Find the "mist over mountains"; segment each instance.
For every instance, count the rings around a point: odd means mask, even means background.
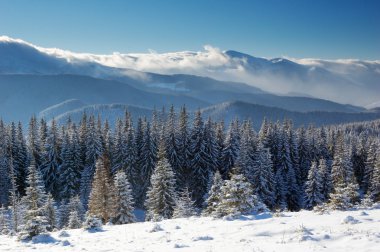
[[[202,109],[206,115],[228,120],[233,116],[244,118],[248,117],[259,123],[264,115],[272,119],[295,118],[296,124],[311,123],[322,124],[374,119],[378,118],[378,110],[367,110],[364,106],[376,107],[380,98],[380,61],[346,60],[293,59],[286,58],[265,59],[234,51],[224,51],[208,46],[202,52],[179,52],[159,54],[154,52],[146,54],[124,54],[100,55],[68,52],[60,49],[42,48],[23,41],[6,37],[0,37],[0,116],[5,120],[20,120],[25,123],[31,115],[35,114],[48,120],[55,118],[65,120],[69,117],[77,118],[79,113],[88,112],[100,114],[106,118],[116,119],[127,107],[146,117],[155,108],[167,107],[172,104],[178,108],[185,104],[191,110]]]

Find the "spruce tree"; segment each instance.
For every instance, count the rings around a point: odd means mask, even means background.
[[[178,129],[178,157],[180,164],[178,168],[179,172],[176,178],[178,179],[177,184],[182,185],[188,185],[188,179],[191,173],[191,165],[189,161],[191,156],[189,127],[188,126],[188,120],[189,116],[185,106],[182,106],[180,112],[179,116]]]
[[[221,189],[224,184],[224,182],[219,171],[216,171],[213,177],[213,180],[212,185],[208,193],[208,196],[206,202],[206,207],[203,213],[204,215],[209,216],[213,214],[216,210],[217,206],[221,200]]]
[[[307,181],[305,185],[306,189],[305,190],[305,208],[310,209],[317,205],[321,204],[323,199],[322,186],[322,179],[320,175],[317,165],[316,161],[312,162]]]
[[[48,194],[46,202],[44,208],[46,209],[44,209],[46,216],[48,227],[47,225],[47,230],[49,231],[53,231],[55,227],[56,228],[57,228],[56,209],[55,202],[51,194]]]
[[[371,187],[373,172],[375,166],[376,160],[376,154],[377,146],[375,141],[372,141],[372,142],[369,146],[367,157],[365,161],[364,173],[363,176],[362,186],[364,193],[367,193],[368,189]]]
[[[91,186],[96,167],[95,168],[97,159],[101,156],[103,151],[102,148],[102,143],[100,134],[95,125],[95,119],[91,115],[86,130],[87,132],[85,142],[85,146],[86,151],[85,158],[85,165],[81,175],[81,182],[80,187],[81,199],[84,205],[87,206],[88,200],[89,195],[91,191]]]
[[[251,185],[241,172],[239,168],[234,168],[230,180],[226,180],[224,184],[221,189],[221,200],[216,208],[215,215],[221,217],[226,216],[237,217],[243,214],[250,214],[250,213],[262,211],[266,209],[265,205],[260,201],[254,193]]]
[[[58,169],[61,163],[59,140],[58,132],[55,120],[53,120],[50,128],[47,135],[47,140],[46,138],[45,143],[43,157],[43,162],[41,166],[41,171],[45,184],[46,191],[50,193],[55,197],[58,197],[59,193],[59,173]]]
[[[10,146],[9,138],[7,132],[6,127],[1,119],[0,120],[0,204],[3,205],[7,206],[9,202],[9,191],[11,184],[10,186],[9,165],[9,159],[10,159],[9,155],[8,150]]]
[[[378,153],[376,162],[374,167],[370,185],[369,192],[370,197],[372,198],[374,202],[379,202],[380,200],[380,154]]]
[[[195,207],[195,203],[192,199],[189,191],[187,187],[185,187],[185,188],[179,195],[176,200],[176,205],[174,209],[173,216],[173,218],[186,218],[197,215],[197,211]]]
[[[273,208],[275,205],[275,179],[272,171],[273,167],[272,161],[271,159],[269,150],[262,145],[261,140],[258,145],[256,150],[254,159],[252,172],[251,177],[251,181],[253,188],[254,192],[260,200],[266,204],[269,208]]]
[[[26,189],[26,195],[22,199],[23,206],[25,210],[24,218],[25,220],[25,224],[21,233],[20,236],[21,239],[27,239],[47,231],[48,225],[48,221],[46,216],[45,205],[47,200],[47,196],[44,188],[44,184],[40,174],[36,167],[34,160],[33,158],[31,164],[29,167],[29,173],[27,178],[27,182],[28,186]]]
[[[231,122],[228,130],[226,136],[223,153],[223,162],[224,166],[223,170],[221,174],[224,179],[227,179],[229,175],[230,171],[235,164],[239,151],[239,140],[238,123],[236,120],[235,122]]]
[[[175,206],[176,193],[175,192],[175,178],[174,173],[166,157],[165,144],[163,139],[161,139],[159,148],[158,157],[158,161],[153,174],[151,177],[151,185],[147,193],[147,198],[145,204],[147,211],[146,219],[156,221],[164,219],[167,219],[172,217]]]
[[[319,162],[318,169],[321,179],[321,187],[322,187],[321,191],[323,195],[323,201],[327,201],[332,190],[331,172],[330,170],[326,163],[326,160],[324,159],[320,159]]]
[[[142,142],[141,157],[138,165],[139,169],[139,176],[137,177],[140,185],[138,193],[136,196],[136,205],[140,207],[144,205],[145,198],[147,191],[150,186],[150,179],[157,161],[157,152],[155,144],[153,141],[150,129],[150,123],[145,123],[145,129]]]
[[[202,119],[200,109],[196,113],[194,118],[190,144],[191,154],[190,165],[191,169],[189,188],[191,188],[192,196],[195,201],[197,207],[201,207],[204,202],[204,197],[207,192],[208,188],[208,184],[210,175],[214,172],[214,164],[211,159],[210,152],[206,139],[211,136],[205,134],[204,124]]]
[[[125,224],[135,222],[135,217],[133,212],[134,210],[133,203],[134,205],[133,197],[133,193],[130,184],[124,171],[118,171],[115,175],[114,181],[115,195],[115,204],[114,208],[115,215],[113,219],[113,223],[120,224]]]

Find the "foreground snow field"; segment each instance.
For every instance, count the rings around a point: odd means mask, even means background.
[[[148,222],[114,226],[104,226],[102,231],[90,232],[80,229],[54,232],[49,236],[40,236],[30,242],[19,242],[14,238],[6,236],[0,236],[0,251],[89,251],[93,252],[100,251],[225,251],[352,251],[380,251],[380,209],[367,210],[347,211],[343,212],[333,211],[328,214],[321,215],[308,211],[303,211],[295,213],[287,212],[278,217],[273,217],[269,214],[263,214],[256,216],[246,216],[236,220],[224,220],[205,217],[184,219],[175,219],[158,222]]]

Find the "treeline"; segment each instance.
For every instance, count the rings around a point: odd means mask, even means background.
[[[11,229],[15,231],[24,230],[29,236],[40,231],[41,226],[48,229],[81,226],[87,211],[87,224],[95,221],[92,217],[100,218],[103,222],[126,223],[134,221],[133,208],[147,209],[147,219],[158,220],[164,218],[187,216],[202,213],[215,216],[235,215],[261,209],[298,211],[303,208],[310,209],[328,204],[331,208],[346,209],[363,200],[369,204],[380,200],[380,155],[379,148],[380,121],[316,128],[311,126],[294,129],[291,121],[271,122],[264,120],[258,133],[254,130],[250,121],[232,121],[228,125],[203,118],[200,111],[196,112],[191,121],[185,107],[181,108],[178,114],[172,106],[167,113],[154,112],[151,121],[141,118],[134,122],[127,111],[124,118],[117,120],[115,128],[111,129],[108,122],[94,116],[85,114],[78,125],[68,119],[67,125],[57,125],[54,120],[49,125],[42,119],[31,118],[27,134],[23,131],[21,123],[6,125],[0,120],[0,204],[4,206],[3,212],[9,215]]]

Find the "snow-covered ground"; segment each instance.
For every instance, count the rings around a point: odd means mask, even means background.
[[[328,251],[360,252],[369,251],[380,251],[380,208],[370,210],[364,210],[337,212],[321,215],[308,211],[303,211],[295,213],[285,213],[278,217],[273,217],[269,214],[263,214],[256,216],[248,216],[235,220],[224,220],[201,217],[197,218],[168,220],[157,223],[150,222],[113,226],[104,226],[103,231],[91,232],[80,229],[55,232],[50,236],[40,237],[33,242],[19,242],[14,238],[0,235],[0,251],[47,251],[51,252],[58,251],[144,251],[244,251]]]

